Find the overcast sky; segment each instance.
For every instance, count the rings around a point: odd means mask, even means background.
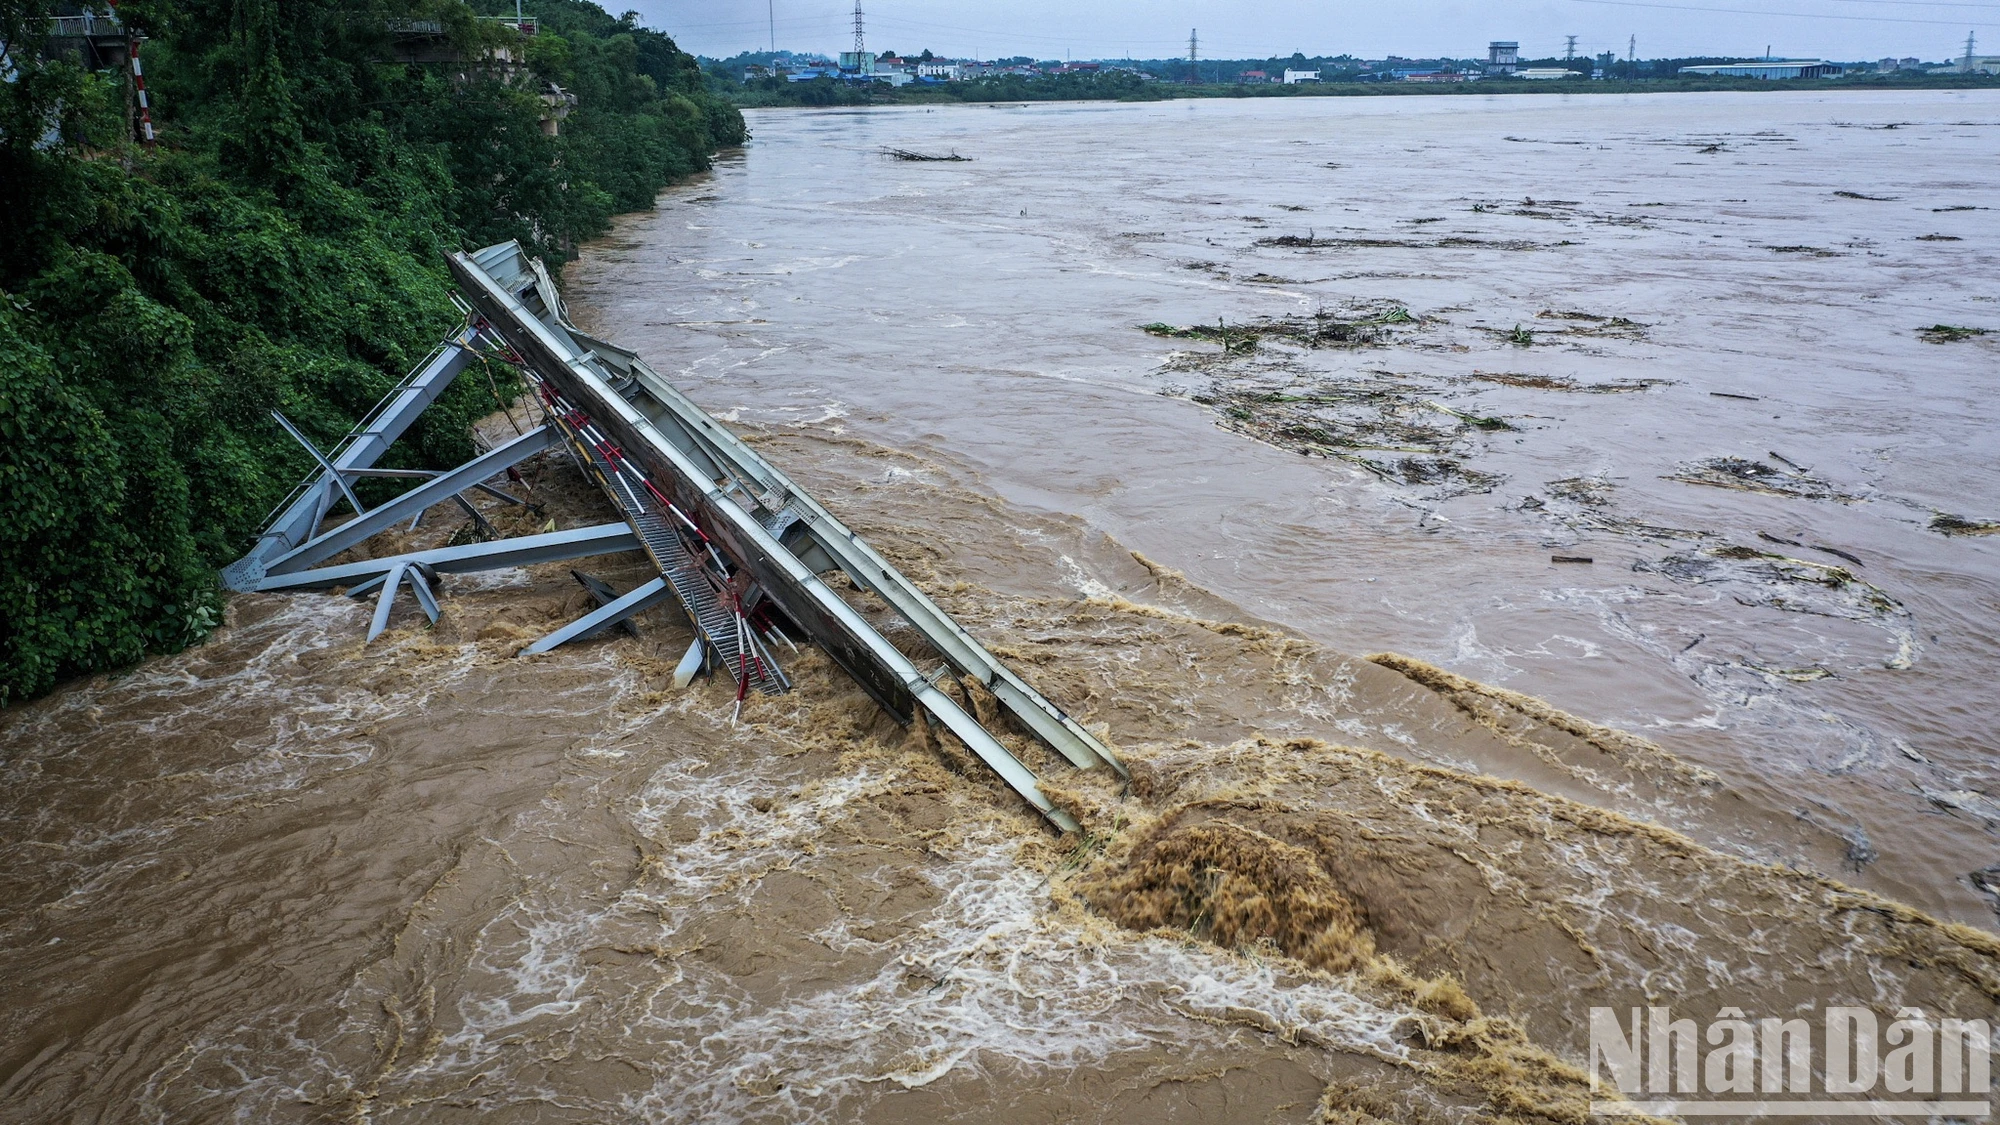
[[[1629,36],[1636,35],[1639,57],[1764,54],[1849,60],[1912,56],[1934,61],[1960,55],[1968,30],[1980,34],[1980,52],[2000,54],[2000,0],[1412,0],[1368,5],[1308,0],[864,0],[868,49],[984,57],[1091,58],[1183,56],[1190,28],[1199,28],[1202,57],[1263,57],[1301,51],[1309,54],[1426,57],[1483,57],[1489,39],[1518,40],[1525,57],[1561,55],[1567,34],[1578,35],[1578,53],[1625,52]],[[636,0],[645,24],[670,32],[687,50],[716,57],[769,47],[773,15],[779,49],[831,52],[851,48],[851,0]],[[635,0],[605,0],[614,13]]]

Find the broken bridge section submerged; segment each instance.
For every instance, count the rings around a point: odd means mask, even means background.
[[[252,551],[224,573],[232,589],[271,590],[343,587],[379,598],[370,638],[384,630],[394,600],[405,583],[435,622],[435,575],[642,549],[662,575],[523,650],[532,654],[603,630],[671,596],[684,610],[698,635],[676,679],[681,683],[704,663],[735,679],[739,709],[750,688],[774,694],[791,688],[767,642],[801,637],[817,644],[901,723],[934,717],[1059,830],[1076,830],[1077,821],[1043,794],[1036,775],[937,684],[946,676],[969,677],[992,693],[1006,713],[1074,766],[1127,772],[1111,750],[994,657],[895,568],[800,487],[626,349],[586,335],[570,323],[547,271],[511,241],[448,259],[468,311],[468,321],[329,454],[311,450],[321,467],[280,509]],[[434,504],[457,501],[513,465],[560,442],[623,514],[625,522],[315,567]],[[512,364],[535,391],[544,413],[544,425],[453,470],[438,473],[396,499],[363,511],[350,479],[374,474],[374,461],[471,360],[482,355]],[[895,610],[943,659],[926,673],[824,581],[836,571]],[[323,532],[320,525],[343,498],[356,516]]]

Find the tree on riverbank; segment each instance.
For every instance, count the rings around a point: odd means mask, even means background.
[[[49,48],[47,7],[27,0],[0,0],[0,38],[11,80],[0,84],[0,432],[0,705],[44,691],[60,678],[116,666],[201,639],[220,616],[215,568],[239,554],[265,514],[312,465],[268,416],[279,409],[324,447],[333,444],[455,321],[442,254],[513,237],[554,263],[606,228],[613,213],[647,206],[662,185],[706,167],[713,149],[744,140],[741,114],[707,90],[696,63],[667,37],[581,0],[537,0],[539,31],[531,39],[455,0],[126,0],[118,15],[146,38],[142,56],[161,141],[154,149],[133,142],[123,71],[93,71]],[[457,385],[403,441],[397,465],[453,464],[469,453],[465,421],[493,406],[484,376]],[[399,59],[395,28],[436,27],[446,63]],[[557,136],[547,135],[551,83],[576,99]]]

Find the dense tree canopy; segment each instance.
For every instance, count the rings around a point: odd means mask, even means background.
[[[323,446],[337,441],[455,322],[442,254],[514,237],[553,263],[605,228],[614,212],[646,207],[664,184],[705,167],[712,150],[744,139],[739,112],[705,91],[698,65],[666,36],[579,0],[534,0],[540,33],[528,38],[456,0],[124,0],[118,14],[146,38],[142,57],[162,141],[153,150],[134,145],[124,71],[95,72],[50,47],[46,3],[0,0],[0,248],[0,674],[0,704],[43,691],[61,677],[114,666],[200,639],[220,616],[215,569],[241,552],[266,513],[312,464],[268,416],[278,408]],[[400,444],[394,463],[440,467],[468,455],[467,419],[493,406],[485,378],[467,377]],[[577,99],[556,137],[544,133],[552,83]],[[433,30],[425,62],[398,48],[412,27]]]

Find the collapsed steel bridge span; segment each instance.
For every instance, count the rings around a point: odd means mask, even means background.
[[[598,634],[669,600],[683,609],[696,635],[674,678],[680,687],[705,666],[735,682],[739,710],[750,691],[776,695],[792,688],[771,646],[795,638],[817,644],[899,722],[934,717],[1060,831],[1077,830],[1077,821],[1045,796],[1035,774],[938,685],[947,674],[970,678],[991,692],[1008,715],[1075,767],[1127,771],[1111,750],[987,651],[899,571],[783,473],[626,349],[584,334],[571,323],[543,266],[512,241],[448,259],[468,319],[331,450],[319,450],[280,415],[277,420],[310,451],[319,467],[280,505],[252,550],[224,571],[225,584],[236,590],[346,589],[351,596],[376,596],[369,640],[383,632],[403,586],[434,623],[439,575],[638,550],[646,553],[659,575],[622,595],[600,590],[600,608],[522,649],[525,656]],[[623,522],[409,552],[329,566],[326,561],[439,504],[454,503],[483,523],[464,493],[476,489],[519,503],[491,482],[521,461],[563,445],[618,509]],[[513,364],[540,402],[542,425],[449,471],[376,469],[379,457],[460,372],[483,357]],[[928,673],[888,641],[826,581],[835,572],[880,598],[927,641],[943,662]],[[370,477],[422,477],[422,483],[373,508],[364,508],[352,485]],[[327,519],[344,499],[354,517],[328,527]]]

